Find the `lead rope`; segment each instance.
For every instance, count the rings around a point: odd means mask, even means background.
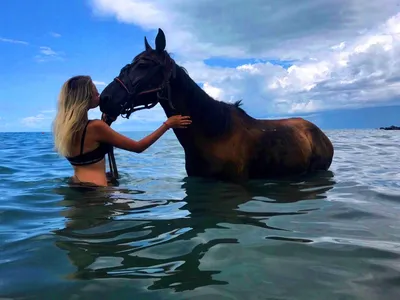
[[[170,62],[172,65],[171,69],[167,73],[166,79],[160,87],[141,92],[137,95],[141,95],[154,92],[157,92],[157,96],[158,100],[167,100],[171,108],[175,111],[175,108],[172,103],[170,82],[169,82],[171,75],[174,79],[176,76],[176,66],[173,60],[171,58]],[[110,171],[114,179],[119,179],[119,176],[115,159],[114,152],[114,147],[111,147],[111,149],[108,153]],[[146,104],[142,108],[138,108],[132,107],[131,111],[127,112],[127,118],[129,118],[130,114],[138,110],[145,109],[145,108],[149,109],[155,106],[158,102]],[[130,96],[133,94],[126,86],[117,76],[114,80],[118,81]],[[110,126],[113,121],[111,120],[105,115],[105,119],[101,118]],[[167,90],[167,98],[163,97],[160,92],[162,92],[166,86]]]
[[[119,179],[119,175],[118,171],[114,154],[114,147],[111,147],[110,151],[108,152],[108,156],[110,171],[114,180],[115,180]],[[102,117],[103,121],[110,126],[111,126],[112,121],[108,118],[106,116],[104,120],[102,115]]]
[[[110,165],[110,172],[112,173],[113,179],[119,179],[119,175],[118,172],[115,158],[114,153],[114,147],[112,147],[110,151],[108,153],[109,167]]]

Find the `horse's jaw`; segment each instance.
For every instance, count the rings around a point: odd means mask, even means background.
[[[184,149],[185,151],[189,149],[193,148],[195,135],[194,132],[195,132],[196,124],[191,123],[193,124],[190,125],[186,128],[180,129],[182,128],[174,128],[173,131],[179,142]],[[181,112],[179,109],[179,105],[174,105],[176,108],[176,110],[172,109],[167,102],[160,102],[160,106],[162,107],[167,118],[178,114],[185,115],[185,113]]]

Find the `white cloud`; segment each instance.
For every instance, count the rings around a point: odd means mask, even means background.
[[[348,39],[354,38],[362,31],[383,22],[397,11],[399,11],[398,0],[386,0],[384,5],[378,0],[370,0],[367,5],[364,0],[306,0],[294,6],[292,2],[282,1],[275,1],[253,0],[249,2],[238,0],[223,0],[219,1],[207,0],[192,1],[180,0],[91,0],[93,10],[96,14],[114,17],[121,22],[136,24],[147,30],[162,27],[168,36],[168,49],[173,52],[186,52],[192,56],[195,54],[243,57],[256,57],[269,56],[298,58],[315,51],[326,49]]]
[[[400,97],[400,57],[400,35],[395,33],[394,29],[400,25],[400,15],[396,15],[376,30],[351,41],[344,43],[330,52],[312,60],[298,61],[286,70],[282,67],[268,63],[259,63],[245,65],[235,68],[221,70],[216,74],[212,75],[215,69],[208,73],[208,84],[218,89],[223,100],[232,100],[232,98],[243,98],[248,108],[257,107],[252,112],[263,112],[294,113],[309,112],[328,109],[377,105],[392,103]],[[191,74],[196,76],[198,72],[193,69]],[[203,76],[198,76],[201,80]]]
[[[39,48],[39,53],[41,53],[35,56],[35,57],[38,62],[43,62],[53,60],[62,60],[63,53],[60,51],[56,51],[51,48],[47,46],[42,46],[40,47]]]
[[[55,114],[56,112],[56,110],[54,109],[48,109],[50,110],[45,110],[41,111],[41,113],[46,114]]]
[[[105,82],[101,81],[99,81],[93,80],[93,83],[98,86],[104,86],[107,84]]]
[[[60,36],[62,35],[56,32],[51,32],[49,34],[53,37],[58,38],[62,37]]]
[[[45,55],[48,56],[55,56],[57,53],[49,47],[41,46],[40,48],[40,52]]]
[[[162,122],[166,120],[166,117],[164,111],[160,105],[159,104],[154,107],[155,108],[149,109],[144,109],[136,112],[132,114],[131,115],[129,119],[130,120],[142,122]],[[122,119],[124,118],[120,118],[118,119]]]
[[[10,43],[17,44],[28,45],[29,43],[24,41],[18,40],[13,39],[3,38],[0,37],[0,42]]]
[[[44,125],[44,121],[50,118],[47,117],[43,114],[36,114],[38,115],[23,118],[21,121],[21,123],[25,126],[32,128],[41,127]]]
[[[207,94],[208,94],[215,99],[220,99],[223,95],[223,90],[219,88],[213,86],[207,82],[205,82],[203,86],[203,88]]]
[[[124,118],[119,116],[115,122],[113,122],[112,127],[116,130],[122,130],[120,129],[131,131],[135,131],[138,127],[142,128],[143,123],[149,123],[153,122],[157,123],[161,123],[166,120],[165,114],[160,105],[156,105],[153,109],[146,109],[138,111],[132,114],[129,119]],[[101,119],[102,114],[98,106],[97,108],[89,110],[88,115],[88,119]]]
[[[34,116],[25,117],[21,119],[20,118],[20,123],[24,126],[33,129],[49,129],[50,124],[55,115],[56,111],[55,109],[50,109],[46,110],[43,110]]]
[[[123,130],[134,131],[138,129],[138,128],[143,129],[143,125],[149,123],[153,122],[162,124],[161,123],[167,119],[160,105],[158,105],[150,110],[146,109],[138,111],[131,115],[129,119],[123,118],[120,116],[111,126],[116,130]],[[56,109],[49,109],[40,111],[35,115],[22,118],[19,120],[22,125],[27,128],[32,129],[49,130],[56,113]],[[88,111],[88,117],[90,120],[97,119],[101,119],[102,114],[98,106],[96,108]],[[0,120],[2,120],[1,116]]]
[[[99,108],[99,107],[92,109],[88,111],[88,118],[91,119],[101,119],[101,114],[102,114]]]
[[[216,1],[206,0],[193,1],[179,0],[164,1],[160,0],[91,0],[92,8],[96,14],[114,17],[119,21],[138,25],[146,30],[163,28],[167,38],[167,49],[176,55],[178,63],[186,68],[193,79],[204,84],[203,88],[212,96],[220,100],[232,101],[242,99],[247,110],[255,115],[271,113],[299,113],[338,108],[380,105],[399,102],[400,88],[400,9],[398,0],[372,0],[367,2],[363,0],[308,0],[294,5],[285,1],[274,1],[254,0],[250,2],[235,0]],[[210,67],[203,62],[212,57],[258,59],[264,62],[242,65],[236,68]],[[267,61],[272,59],[279,61],[293,60],[293,65],[288,68]],[[150,43],[154,40],[154,30],[148,36]]]

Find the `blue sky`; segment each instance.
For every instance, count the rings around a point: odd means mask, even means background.
[[[14,0],[2,5],[0,14],[0,131],[49,131],[60,87],[69,77],[79,74],[89,74],[97,83],[100,90],[118,74],[120,69],[143,49],[143,39],[146,34],[152,45],[158,26],[162,27],[167,34],[167,47],[195,80],[204,86],[205,90],[218,99],[229,101],[243,98],[245,108],[252,116],[267,118],[271,117],[302,116],[327,129],[344,128],[373,128],[395,124],[400,125],[399,76],[397,68],[399,50],[397,38],[386,39],[398,24],[396,7],[382,8],[377,1],[356,12],[357,22],[348,25],[348,18],[338,19],[347,7],[336,7],[334,1],[326,1],[325,6],[314,7],[311,0],[309,10],[296,11],[294,7],[273,7],[282,14],[266,21],[263,14],[257,16],[260,6],[255,2],[240,10],[241,2],[237,2],[238,8],[222,18],[212,6],[230,7],[228,1],[213,3],[206,1],[190,2],[174,0],[167,7],[164,1],[150,0],[146,2],[131,0],[54,1],[46,0],[30,1]],[[163,113],[159,107],[151,111],[140,112],[129,120],[116,123],[115,128],[119,130],[151,130],[164,120]],[[331,20],[313,18],[318,11],[330,10]],[[244,16],[247,12],[250,17],[242,25],[234,13]],[[304,21],[306,12],[315,21],[314,25]],[[90,116],[99,118],[100,112],[93,111]],[[179,7],[170,15],[171,7]]]
[[[94,80],[106,82],[112,79],[114,74],[118,74],[119,68],[141,49],[142,32],[134,27],[111,21],[102,21],[93,17],[88,6],[79,0],[63,1],[17,1],[8,1],[6,9],[0,11],[0,38],[27,42],[27,44],[0,41],[0,63],[2,67],[0,71],[0,115],[2,123],[10,123],[12,127],[3,128],[8,131],[21,131],[33,129],[17,121],[24,118],[44,114],[46,118],[51,114],[47,112],[56,109],[57,96],[62,83],[71,76],[79,74],[89,74]],[[40,47],[48,47],[55,53],[43,51]],[[45,127],[50,122],[44,122],[43,130],[50,129]]]

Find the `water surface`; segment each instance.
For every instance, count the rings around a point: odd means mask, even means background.
[[[400,132],[372,130],[327,131],[335,146],[335,157],[330,171],[287,181],[255,180],[243,186],[207,180],[186,178],[183,151],[173,135],[169,133],[145,153],[137,154],[116,150],[116,158],[121,177],[120,186],[108,189],[72,188],[66,183],[73,170],[67,161],[53,152],[51,133],[1,133],[0,170],[0,297],[23,299],[112,299],[373,299],[398,299],[400,291],[400,150],[399,146]],[[147,133],[135,132],[127,134],[137,140]]]

